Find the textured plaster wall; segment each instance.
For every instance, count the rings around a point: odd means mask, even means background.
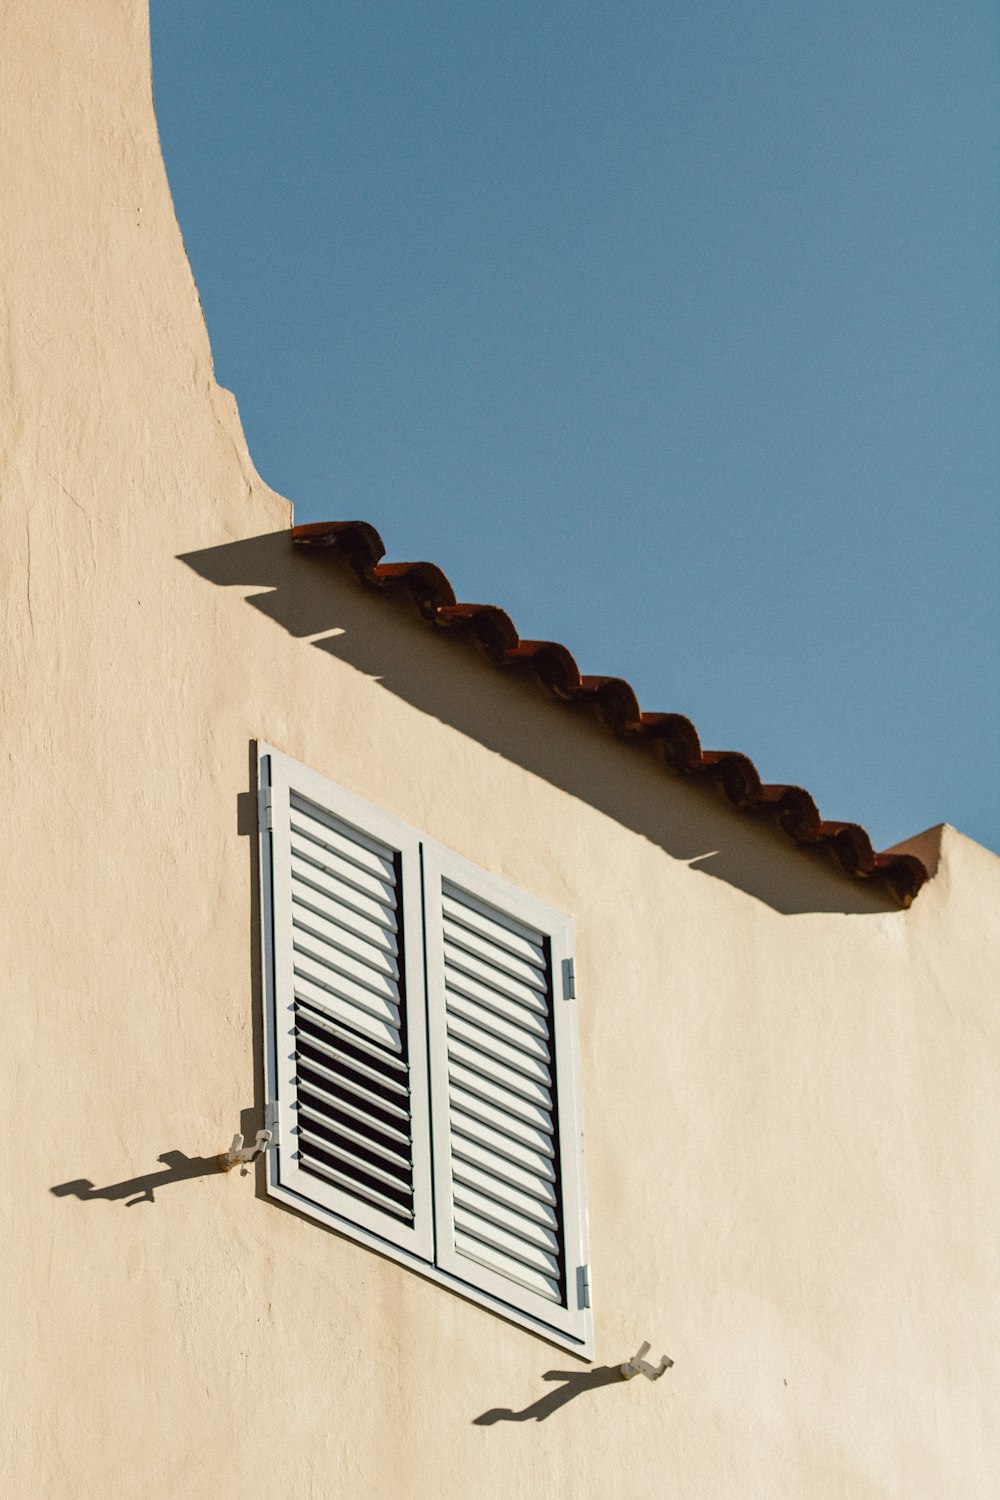
[[[215,386],[206,331],[169,198],[151,106],[146,0],[7,0],[0,12],[0,612],[0,744],[7,783],[0,888],[3,1139],[2,1492],[18,1500],[106,1497],[584,1497],[987,1497],[1000,1490],[997,1130],[999,860],[948,828],[926,841],[938,872],[908,913],[667,775],[525,684],[507,680],[318,558],[291,555],[288,507],[254,473],[231,396]],[[662,1381],[586,1385],[586,1367],[516,1327],[264,1199],[254,1178],[213,1174],[212,1157],[261,1108],[250,752],[258,735],[575,916],[598,1368],[622,1360],[646,1337],[677,1361]],[[534,1404],[562,1385],[549,1371],[572,1371],[577,1394],[555,1411]],[[504,1408],[524,1419],[473,1420]]]

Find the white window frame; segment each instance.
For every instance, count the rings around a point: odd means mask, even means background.
[[[445,995],[441,899],[442,881],[449,882],[528,927],[542,930],[549,939],[551,973],[555,992],[552,996],[553,1044],[556,1056],[557,1122],[560,1162],[563,1256],[567,1279],[573,1281],[586,1263],[583,1215],[582,1136],[579,1107],[580,1088],[575,1003],[565,992],[566,964],[572,962],[572,926],[571,919],[432,841],[425,841],[423,855],[428,1024],[432,1060],[431,1083],[435,1193],[436,1262],[440,1268],[465,1281],[473,1277],[480,1287],[530,1315],[536,1312],[540,1299],[483,1266],[473,1267],[455,1251],[451,1177]],[[579,1324],[584,1288],[568,1285],[566,1307],[550,1304],[551,1325],[571,1337]]]
[[[405,825],[339,788],[334,800],[327,779],[271,752],[269,855],[273,938],[273,1003],[269,1008],[272,1026],[274,1092],[268,1095],[278,1107],[271,1114],[277,1120],[279,1141],[292,1141],[296,1120],[291,1104],[295,1066],[278,1017],[288,1016],[293,996],[280,977],[291,975],[291,921],[290,794],[294,790],[370,836],[399,850],[402,875],[402,916],[406,938],[404,953],[406,991],[419,994],[423,987],[422,917],[419,900],[420,843]],[[433,1239],[426,1031],[422,1024],[409,1028],[409,1055],[415,1220],[413,1227],[394,1220],[345,1191],[303,1173],[289,1150],[278,1151],[275,1166],[283,1187],[345,1218],[422,1258],[433,1256]],[[279,911],[288,914],[289,920],[277,920]]]
[[[572,984],[572,919],[477,867],[404,822],[259,741],[260,885],[267,1115],[277,1134],[265,1157],[266,1190],[271,1197],[587,1360],[594,1356],[585,1202],[577,1007]],[[400,851],[412,1119],[414,1227],[395,1222],[351,1195],[300,1171],[292,1154],[296,1121],[291,1099],[293,1067],[289,1061],[288,1026],[291,927],[290,904],[289,794],[292,789],[357,829]],[[455,1253],[452,1240],[446,1053],[441,945],[433,936],[441,931],[440,896],[442,878],[548,936],[553,983],[552,1024],[556,1074],[566,1306],[550,1303]]]

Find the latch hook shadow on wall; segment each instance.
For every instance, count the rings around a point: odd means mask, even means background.
[[[257,1160],[264,1152],[272,1140],[272,1131],[265,1129],[257,1131],[254,1145],[244,1148],[244,1136],[239,1133],[235,1134],[228,1152],[219,1154],[220,1169],[227,1172],[237,1165],[241,1166],[241,1175],[246,1175],[250,1164]]]
[[[671,1367],[674,1362],[668,1356],[664,1355],[656,1368],[647,1362],[644,1357],[648,1353],[650,1346],[648,1342],[643,1342],[635,1356],[620,1366],[622,1376],[626,1381],[641,1373],[649,1380],[654,1381],[660,1378],[667,1368]]]

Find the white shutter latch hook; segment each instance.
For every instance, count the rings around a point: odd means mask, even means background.
[[[241,1175],[246,1175],[250,1164],[257,1160],[266,1150],[272,1139],[272,1131],[264,1129],[257,1132],[255,1142],[252,1146],[244,1148],[244,1136],[238,1133],[234,1135],[229,1151],[219,1155],[220,1169],[227,1172],[237,1165],[241,1166]]]
[[[674,1361],[664,1354],[657,1367],[652,1365],[646,1361],[644,1356],[648,1353],[650,1346],[648,1342],[643,1342],[635,1356],[620,1366],[622,1376],[626,1381],[641,1373],[649,1380],[654,1381],[660,1378],[665,1371],[673,1365]]]

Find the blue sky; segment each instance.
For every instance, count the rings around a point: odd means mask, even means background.
[[[219,381],[235,392],[256,467],[294,505],[297,521],[363,517],[381,530],[391,559],[429,558],[446,569],[460,598],[503,604],[523,635],[564,640],[585,671],[627,676],[646,708],[688,713],[707,748],[745,750],[767,780],[805,784],[826,816],[864,822],[880,848],[942,820],[1000,851],[1000,215],[1000,14],[992,0],[847,0],[836,8],[792,1],[506,0],[503,6],[438,0],[152,0],[155,99],[171,187],[207,318]]]

